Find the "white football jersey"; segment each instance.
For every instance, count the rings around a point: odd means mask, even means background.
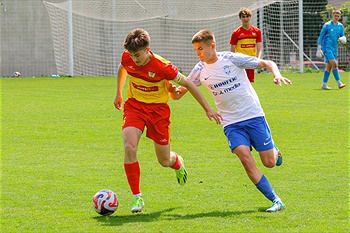
[[[214,64],[209,64],[202,62],[197,63],[189,75],[188,78],[198,86],[204,85],[212,95],[213,97],[219,113],[223,118],[222,125],[224,127],[230,124],[257,117],[264,116],[264,113],[257,95],[246,75],[245,69],[257,69],[259,59],[255,57],[245,55],[240,53],[226,52],[218,52],[218,59]]]

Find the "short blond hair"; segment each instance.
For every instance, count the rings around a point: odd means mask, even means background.
[[[195,34],[192,38],[192,44],[194,43],[198,43],[202,42],[207,43],[207,42],[211,43],[215,43],[215,37],[213,33],[209,30],[205,29],[203,30],[201,30]]]
[[[340,14],[341,16],[341,11],[336,9],[334,10],[333,10],[332,14]]]

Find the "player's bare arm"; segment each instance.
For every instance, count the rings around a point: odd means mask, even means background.
[[[122,105],[123,99],[122,95],[124,84],[125,84],[126,76],[127,73],[124,67],[120,64],[119,64],[117,72],[117,87],[116,96],[114,100],[114,104],[116,109],[120,110],[122,109]]]
[[[231,45],[231,52],[235,52],[236,50],[236,45]]]
[[[260,42],[256,44],[256,57],[260,59],[261,59],[262,53],[262,43]]]
[[[273,73],[274,77],[273,82],[281,87],[282,83],[287,84],[292,84],[292,82],[288,79],[282,76],[280,72],[276,63],[270,60],[260,60],[258,64],[258,67],[261,68],[267,68]]]
[[[220,124],[222,119],[221,115],[214,111],[209,105],[201,92],[197,86],[186,77],[182,75],[182,78],[177,83],[181,85],[179,89],[179,95],[183,96],[188,90],[199,103],[205,111],[208,118],[211,120],[214,118],[217,124]]]

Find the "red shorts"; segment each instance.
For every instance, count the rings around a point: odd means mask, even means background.
[[[146,136],[151,139],[156,143],[162,145],[168,145],[170,142],[170,106],[166,103],[162,103],[148,104],[140,102],[133,98],[129,98],[124,104],[124,114],[123,118],[124,122],[122,128],[130,127],[130,126],[138,128],[143,131],[146,125],[147,129]]]
[[[252,69],[245,69],[245,70],[247,74],[247,76],[250,82],[254,82],[254,71],[256,70]]]

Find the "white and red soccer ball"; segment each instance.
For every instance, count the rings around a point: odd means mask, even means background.
[[[20,72],[17,71],[13,73],[13,76],[16,77],[20,77],[21,76]]]
[[[112,191],[110,190],[105,189],[98,191],[94,196],[92,202],[94,208],[97,213],[101,215],[106,216],[113,214],[117,209],[119,203],[117,195]]]

